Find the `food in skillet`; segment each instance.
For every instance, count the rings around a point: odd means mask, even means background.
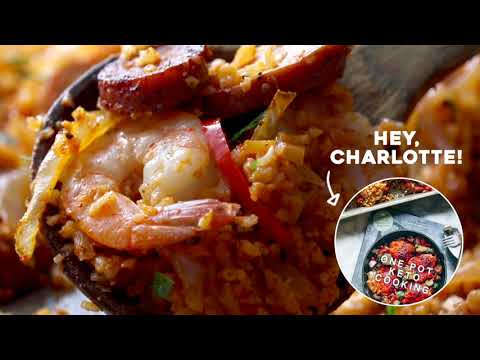
[[[396,309],[395,314],[480,314],[480,239],[479,235],[480,221],[478,209],[480,202],[478,187],[480,172],[478,157],[479,150],[478,145],[480,140],[477,125],[480,119],[480,56],[476,56],[448,76],[429,90],[416,106],[405,125],[391,122],[380,125],[388,128],[405,126],[406,130],[417,130],[416,136],[423,148],[463,149],[463,164],[450,166],[438,165],[411,166],[405,169],[406,176],[417,178],[433,185],[451,200],[462,220],[465,243],[465,249],[459,269],[448,285],[435,297],[417,305]],[[358,294],[353,294],[351,298],[342,304],[334,313],[338,314],[377,314],[384,313],[385,309]]]
[[[418,235],[413,236],[403,236],[390,242],[379,245],[370,252],[366,266],[367,275],[366,284],[372,297],[376,300],[384,304],[405,305],[418,302],[431,296],[442,287],[444,267],[441,259],[436,252],[430,241]]]
[[[327,45],[305,50],[305,56],[295,47],[297,61],[281,69],[268,64],[270,54],[282,46],[241,47],[232,63],[209,59],[208,50],[192,52],[193,59],[183,56],[181,47],[125,48],[118,62],[99,76],[101,110],[87,111],[80,107],[73,112],[73,122],[64,121],[34,179],[32,200],[17,232],[17,252],[27,262],[35,251],[37,235],[45,235],[57,251],[56,260],[64,263],[67,272],[98,306],[111,313],[242,314],[324,314],[343,296],[344,286],[337,283],[339,272],[333,253],[333,233],[338,210],[326,205],[327,191],[323,180],[332,148],[340,146],[351,146],[372,132],[368,120],[352,112],[352,97],[332,80],[320,79],[319,65],[310,62],[329,60],[324,66],[342,70],[348,47]],[[254,109],[265,110],[240,131],[227,137],[218,119],[207,119],[205,114],[229,112],[228,117]],[[386,175],[367,168],[338,167],[338,173],[346,175],[339,184],[346,193],[354,194],[355,188]],[[257,66],[267,72],[277,88],[263,97],[233,81],[229,78],[244,70],[254,83],[262,76],[253,70]],[[125,114],[124,109],[136,109],[135,99],[116,95],[124,92],[124,85],[111,78],[112,68],[135,75],[127,78],[146,100],[136,112]],[[244,98],[235,93],[240,105],[233,112],[228,101],[213,109],[208,100],[210,87],[224,93],[242,91]],[[180,99],[176,91],[167,92],[171,80],[195,83],[195,91]],[[297,88],[283,87],[281,79],[298,73],[310,81]],[[206,80],[191,68],[191,60],[198,65],[205,63],[210,72]],[[214,69],[220,63],[236,72],[223,74]],[[339,57],[321,56],[323,51],[343,55]],[[251,75],[244,69],[252,65]],[[225,124],[236,119],[224,118]],[[163,106],[151,107],[157,101]]]
[[[90,66],[116,50],[117,46],[36,46],[17,46],[0,46],[0,230],[0,303],[6,303],[26,292],[50,283],[61,285],[65,283],[56,268],[52,269],[52,258],[50,250],[45,246],[40,246],[35,256],[35,267],[31,268],[23,265],[14,251],[13,237],[17,223],[25,210],[25,204],[29,196],[29,160],[40,118],[30,116],[43,114],[66,86]]]
[[[422,193],[432,191],[431,187],[422,183],[407,179],[396,179],[394,180],[387,180],[375,183],[370,185],[360,192],[348,206],[350,208],[367,207],[371,207],[377,204],[398,199],[407,195]]]

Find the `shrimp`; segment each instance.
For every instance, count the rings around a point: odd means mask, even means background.
[[[480,133],[478,124],[480,117],[480,56],[477,55],[456,70],[428,91],[416,105],[406,124],[406,131],[416,131],[416,139],[420,141],[421,149],[455,149],[462,150],[462,164],[457,165],[433,164],[410,166],[408,176],[420,179],[434,186],[451,199],[458,199],[467,194],[471,198],[473,188],[469,185],[470,180],[475,182],[477,168],[477,155],[480,149],[479,145]]]
[[[215,199],[202,199],[202,194],[207,190],[220,185],[222,181],[201,130],[200,121],[192,115],[184,113],[171,113],[134,120],[114,129],[95,142],[78,156],[69,166],[62,178],[61,201],[68,216],[74,219],[78,228],[96,243],[113,249],[131,251],[137,250],[145,251],[185,241],[196,236],[203,230],[216,229],[233,222],[240,208],[238,204],[225,202]],[[169,199],[169,204],[165,205],[165,199]]]

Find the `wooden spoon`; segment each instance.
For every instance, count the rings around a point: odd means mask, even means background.
[[[347,67],[341,82],[353,93],[356,110],[369,118],[374,125],[384,118],[389,118],[393,120],[404,121],[415,103],[420,97],[435,81],[476,54],[480,52],[480,45],[356,45],[347,61]]]

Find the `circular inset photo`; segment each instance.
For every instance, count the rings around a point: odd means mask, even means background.
[[[392,306],[405,306],[419,303],[439,293],[449,282],[457,270],[463,251],[463,233],[461,223],[457,213],[446,197],[431,186],[418,180],[407,178],[388,178],[368,185],[356,194],[346,205],[338,221],[335,234],[335,252],[342,274],[355,289],[375,302]]]

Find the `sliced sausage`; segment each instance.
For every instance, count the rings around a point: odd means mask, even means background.
[[[205,115],[226,118],[250,112],[268,106],[277,90],[300,92],[316,87],[328,86],[342,76],[346,58],[350,51],[350,47],[346,45],[284,45],[274,46],[269,45],[257,47],[257,57],[250,63],[238,68],[238,73],[242,79],[240,83],[232,86],[221,86],[221,78],[211,71],[212,84],[205,89],[203,94],[202,105]],[[252,70],[255,71],[255,66],[261,62],[263,68],[268,60],[264,57],[267,50],[271,52],[274,59],[279,59],[272,68],[252,74]]]
[[[210,50],[204,45],[163,45],[155,48],[158,55],[156,63],[147,64],[140,62],[135,59],[129,60],[121,57],[116,61],[106,66],[100,73],[98,77],[99,82],[100,104],[103,108],[120,113],[145,112],[156,112],[171,108],[194,97],[202,86],[208,79],[207,61],[210,57]]]

